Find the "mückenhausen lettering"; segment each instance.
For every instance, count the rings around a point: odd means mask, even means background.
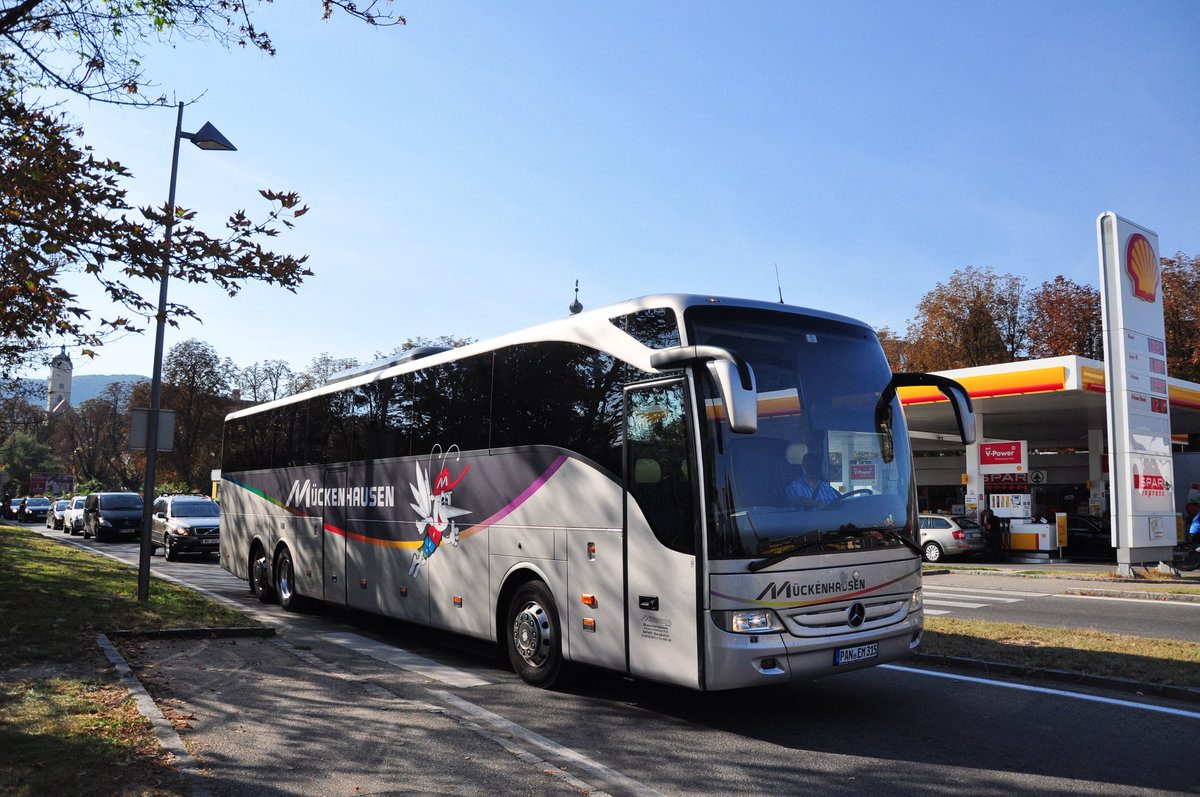
[[[866,582],[862,579],[850,579],[844,582],[838,581],[807,583],[793,582],[770,582],[762,592],[757,596],[756,600],[767,598],[774,600],[781,598],[797,598],[836,594],[861,590],[866,588]]]
[[[307,479],[302,482],[298,480],[293,481],[284,505],[295,507],[319,507],[328,506],[351,507],[395,507],[395,485],[379,485],[344,487],[322,487]]]

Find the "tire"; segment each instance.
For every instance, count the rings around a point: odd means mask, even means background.
[[[265,552],[261,546],[256,545],[252,550],[251,556],[249,580],[250,589],[261,602],[268,603],[274,600],[274,590],[270,581],[269,561]]]
[[[1185,553],[1179,564],[1179,569],[1190,572],[1196,570],[1200,563],[1200,550],[1193,548]]]
[[[517,589],[508,605],[504,634],[509,660],[517,674],[529,684],[542,688],[549,688],[559,681],[563,668],[561,645],[561,628],[554,599],[548,587],[542,581],[530,581]]]
[[[277,557],[275,566],[276,588],[280,604],[285,611],[294,612],[301,610],[305,603],[304,598],[295,591],[295,569],[290,552],[286,547],[281,549]]]
[[[923,549],[923,559],[927,562],[933,563],[941,560],[943,556],[942,548],[935,542],[930,541],[924,544]]]
[[[169,534],[164,534],[163,549],[164,547],[164,557],[166,561],[177,561],[179,557],[178,552]]]

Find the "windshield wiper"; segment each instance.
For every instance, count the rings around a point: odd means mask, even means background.
[[[879,528],[872,531],[877,531],[886,537],[900,542],[920,556],[922,555],[921,548],[915,542],[891,529],[887,528]]]
[[[747,567],[751,572],[756,572],[771,566],[787,559],[807,549],[812,547],[824,545],[831,540],[820,540],[820,539],[797,544],[764,559],[749,563]]]
[[[842,542],[853,537],[859,538],[868,533],[877,533],[888,539],[899,542],[920,556],[922,551],[919,546],[910,539],[887,527],[853,529],[857,534],[853,535],[842,533],[835,536],[828,536],[823,539],[799,543],[766,558],[749,563],[747,567],[751,572],[757,572],[787,559],[809,548],[835,542]]]

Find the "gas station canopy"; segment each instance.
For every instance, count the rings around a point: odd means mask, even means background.
[[[962,383],[971,396],[975,412],[987,419],[982,427],[986,440],[1026,440],[1032,450],[1087,449],[1089,430],[1106,429],[1105,373],[1104,362],[1075,355],[937,372]],[[962,450],[947,401],[935,388],[900,388],[900,394],[915,452]],[[1172,438],[1177,443],[1187,443],[1187,436],[1200,434],[1200,384],[1167,378]]]

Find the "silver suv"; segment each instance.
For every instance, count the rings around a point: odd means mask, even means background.
[[[195,494],[160,496],[154,501],[151,538],[152,553],[160,547],[164,549],[164,556],[169,561],[175,561],[180,553],[217,553],[219,549],[219,505],[207,496]]]

